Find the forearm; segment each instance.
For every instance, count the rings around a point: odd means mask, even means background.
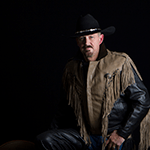
[[[140,123],[147,113],[149,109],[149,108],[144,107],[140,106],[136,106],[133,111],[129,118],[124,126],[117,131],[118,134],[125,139],[133,132]]]

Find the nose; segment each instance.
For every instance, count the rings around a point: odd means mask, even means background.
[[[82,42],[83,42],[84,45],[90,45],[90,41],[88,37],[86,36],[85,36]]]
[[[86,45],[90,45],[90,41],[88,37],[85,37],[85,43]]]

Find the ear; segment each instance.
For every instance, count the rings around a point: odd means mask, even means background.
[[[76,40],[77,46],[79,46],[79,42],[77,37]]]
[[[100,34],[99,39],[99,45],[103,42],[104,38],[104,34]]]

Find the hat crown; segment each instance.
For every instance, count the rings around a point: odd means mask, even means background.
[[[76,31],[80,31],[90,29],[100,28],[98,21],[92,16],[92,15],[88,14],[86,15],[82,17],[82,16],[78,19],[76,29]]]
[[[115,27],[111,26],[105,29],[101,30],[101,29],[98,22],[92,15],[88,14],[84,16],[82,16],[80,17],[77,22],[76,27],[76,31],[72,37],[74,38],[77,37],[81,36],[86,35],[92,34],[100,32],[106,36],[109,35],[113,34],[115,31]]]

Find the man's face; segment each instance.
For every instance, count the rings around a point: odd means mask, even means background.
[[[76,40],[77,40],[77,45],[79,46],[80,50],[84,57],[86,61],[95,61],[97,58],[99,53],[100,45],[103,41],[104,35],[99,33],[95,33],[93,34],[87,35],[78,37]]]

